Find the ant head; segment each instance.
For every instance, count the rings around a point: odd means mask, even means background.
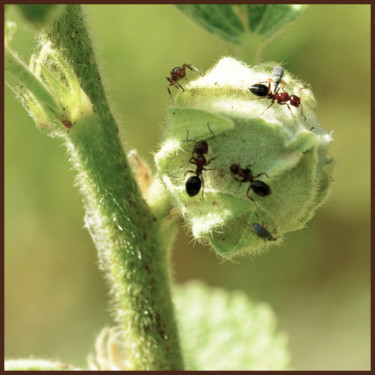
[[[239,172],[240,166],[237,164],[232,164],[229,169],[230,169],[230,172],[235,175],[237,175]]]
[[[207,154],[208,152],[208,145],[207,141],[203,140],[199,141],[197,141],[194,148],[194,152],[199,155]]]
[[[183,78],[187,75],[186,74],[185,68],[181,67],[174,67],[176,68],[172,69],[170,73],[172,77],[179,78]]]
[[[295,95],[291,95],[290,98],[290,104],[295,107],[299,107],[299,106],[301,102],[299,97]]]

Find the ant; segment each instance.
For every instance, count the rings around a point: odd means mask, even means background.
[[[205,168],[210,162],[219,156],[212,158],[207,161],[204,155],[208,153],[208,141],[216,137],[212,131],[208,122],[207,125],[212,135],[213,136],[205,140],[196,141],[188,139],[189,131],[187,131],[186,142],[196,142],[189,162],[192,164],[196,165],[196,171],[190,170],[185,173],[184,178],[187,173],[192,173],[196,176],[191,176],[186,182],[186,191],[189,196],[192,197],[198,194],[202,186],[202,196],[204,193],[204,181],[202,173],[205,170],[213,170]]]
[[[264,175],[268,177],[267,173],[263,172],[258,174],[259,175],[254,176],[250,168],[248,168],[252,165],[248,165],[246,168],[242,168],[237,164],[232,164],[229,168],[233,179],[240,182],[240,186],[243,182],[250,182],[250,184],[246,194],[248,198],[256,204],[255,200],[249,195],[251,188],[254,192],[254,193],[260,196],[267,196],[271,194],[271,190],[269,186],[264,182],[259,180],[254,179],[260,176]],[[242,177],[242,180],[238,179]],[[238,176],[239,178],[235,177]]]
[[[276,102],[281,105],[287,105],[287,106],[293,118],[294,116],[291,110],[290,105],[296,107],[296,108],[301,107],[301,115],[306,122],[306,117],[303,113],[303,109],[300,97],[295,95],[289,95],[289,93],[284,90],[285,82],[281,80],[284,72],[283,67],[277,66],[273,69],[274,79],[269,78],[268,80],[253,85],[248,89],[255,95],[261,97],[265,97],[271,100],[271,104],[264,110],[262,114]],[[274,82],[275,84],[274,92],[272,94],[271,86],[271,82]],[[283,92],[279,94],[280,87],[277,86],[281,83]],[[261,84],[268,81],[268,86]],[[301,97],[301,91],[305,88],[300,88],[300,95]]]
[[[202,73],[195,67],[193,65],[184,63],[182,67],[176,67],[170,71],[170,73],[171,77],[166,77],[166,78],[170,83],[167,87],[168,92],[172,99],[173,101],[173,98],[171,92],[169,88],[171,86],[176,86],[177,89],[182,89],[180,90],[184,91],[183,87],[177,82],[181,79],[186,78],[186,68],[188,68],[193,71],[195,71],[201,75],[203,77]]]

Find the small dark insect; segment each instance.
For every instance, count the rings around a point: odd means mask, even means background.
[[[261,238],[265,241],[276,241],[278,238],[273,237],[272,234],[276,234],[277,233],[275,229],[271,232],[270,233],[266,227],[265,227],[263,222],[261,223],[264,225],[262,225],[258,223],[253,223],[252,228],[252,232],[256,234],[257,236]]]
[[[171,92],[169,88],[170,86],[174,86],[178,89],[184,91],[183,87],[178,83],[178,81],[184,78],[186,78],[186,68],[188,68],[193,71],[195,71],[201,75],[203,78],[203,76],[197,68],[190,64],[186,64],[184,63],[182,67],[176,67],[170,71],[170,73],[171,77],[166,77],[166,78],[170,83],[167,87],[168,92],[172,99],[173,101],[173,98]]]
[[[300,97],[295,95],[290,95],[286,92],[279,93],[280,86],[276,91],[272,94],[270,81],[267,86],[260,83],[252,85],[249,89],[253,94],[262,97],[267,98],[271,100],[271,104],[262,112],[262,114],[268,109],[276,102],[281,105],[286,105],[291,113],[292,117],[295,117],[291,110],[290,105],[296,107],[296,108],[301,107],[301,115],[306,121],[306,117],[303,113],[303,109]],[[305,88],[300,88],[300,95],[301,97],[301,91]]]
[[[268,224],[265,224],[262,220],[261,222],[262,224],[257,223],[253,223],[251,227],[248,223],[244,222],[250,228],[253,233],[264,240],[264,242],[269,241],[276,241],[278,238],[272,236],[272,234],[277,234],[276,229],[274,229],[271,233],[268,229]],[[260,219],[257,213],[256,216]]]
[[[240,186],[243,182],[250,182],[248,189],[246,194],[249,199],[255,203],[256,203],[254,199],[249,195],[251,188],[254,192],[254,193],[260,196],[267,196],[271,194],[271,190],[269,186],[264,182],[259,180],[254,180],[258,177],[262,175],[269,176],[264,172],[257,174],[255,177],[249,167],[252,165],[248,165],[246,168],[242,168],[237,164],[232,164],[229,168],[233,179],[240,182]],[[242,180],[238,179],[242,177]]]
[[[195,171],[191,170],[187,171],[184,175],[184,178],[187,173],[192,173],[196,176],[191,176],[186,182],[186,191],[189,196],[192,197],[198,194],[202,186],[202,195],[204,195],[204,181],[202,173],[205,170],[213,170],[204,167],[209,165],[211,161],[217,158],[218,156],[213,157],[207,161],[204,155],[208,153],[208,141],[216,137],[215,136],[210,127],[208,123],[206,123],[212,135],[213,136],[205,140],[196,141],[188,139],[189,131],[187,131],[187,136],[185,141],[190,142],[196,142],[189,162],[197,166]]]

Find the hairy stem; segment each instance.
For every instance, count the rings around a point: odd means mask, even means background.
[[[98,249],[100,262],[112,284],[112,290],[116,304],[116,316],[124,333],[125,346],[128,362],[127,369],[142,370],[181,370],[183,366],[170,292],[168,254],[162,247],[159,235],[160,221],[154,217],[144,200],[131,172],[118,136],[118,128],[110,111],[100,77],[93,50],[80,5],[68,5],[65,14],[46,32],[40,35],[42,44],[50,41],[72,67],[83,89],[91,101],[94,113],[78,120],[64,138],[72,163],[78,173],[78,184],[83,195],[86,211],[85,222]]]

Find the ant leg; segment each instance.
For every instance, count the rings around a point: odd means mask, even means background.
[[[194,66],[190,64],[185,64],[184,62],[183,67],[183,68],[187,68],[186,67],[193,71],[197,72],[198,73],[203,77],[203,74]]]
[[[260,115],[263,115],[267,110],[268,109],[275,103],[273,99],[272,102]]]
[[[293,118],[295,118],[295,116],[294,116],[290,107],[289,104],[285,103],[287,106]]]
[[[196,174],[196,171],[188,170],[190,171],[186,171],[185,175],[184,173],[184,179],[187,173],[191,173]]]
[[[286,105],[288,108],[293,118],[295,118],[295,116],[294,116],[290,107],[288,103],[277,103],[281,105]]]
[[[176,88],[178,86],[184,93],[184,89],[176,80],[176,86],[177,84]]]
[[[207,124],[208,128],[210,131],[212,135],[213,136],[205,140],[207,141],[215,138],[215,135],[212,130],[208,122]]]
[[[237,178],[233,176],[232,177],[235,181],[239,182],[239,187],[241,187],[241,186],[244,181],[240,180]]]
[[[187,130],[187,135],[185,141],[188,142],[193,142],[198,143],[194,140],[188,139],[189,134],[189,130]]]
[[[270,86],[270,82],[274,82],[275,81],[271,78],[269,78],[265,81],[257,82],[260,83],[269,83]]]
[[[254,203],[256,207],[258,207],[256,202],[249,194],[250,191],[252,187],[251,183],[246,193],[247,197]]]
[[[201,175],[202,189],[202,196],[204,199],[204,181],[202,173]]]
[[[293,118],[295,117],[292,112],[291,108],[290,108],[289,104],[285,103],[287,106]]]
[[[189,163],[196,165],[197,165],[197,159],[193,156],[195,155],[192,155],[189,161]]]
[[[167,89],[170,96],[172,100],[173,102],[174,100],[172,96],[171,92],[169,88],[169,87],[168,85]]]
[[[213,160],[214,160],[220,156],[221,155],[218,155],[214,157],[210,159],[208,159],[210,160],[206,162],[206,166],[207,165]]]
[[[175,85],[176,81],[173,81],[171,78],[167,77],[166,78],[170,83],[167,87],[167,89],[172,100],[173,102],[174,100],[173,98],[170,90],[169,87]]]
[[[278,93],[281,87],[282,86],[278,86],[276,90],[275,89],[274,94]],[[284,88],[282,88],[284,92],[285,92]]]
[[[303,113],[303,110],[302,103],[300,103],[301,109],[301,116],[304,117],[304,121],[306,121],[306,117]]]
[[[268,174],[264,172],[261,173],[253,177],[254,179],[262,175],[264,175],[269,178]]]

